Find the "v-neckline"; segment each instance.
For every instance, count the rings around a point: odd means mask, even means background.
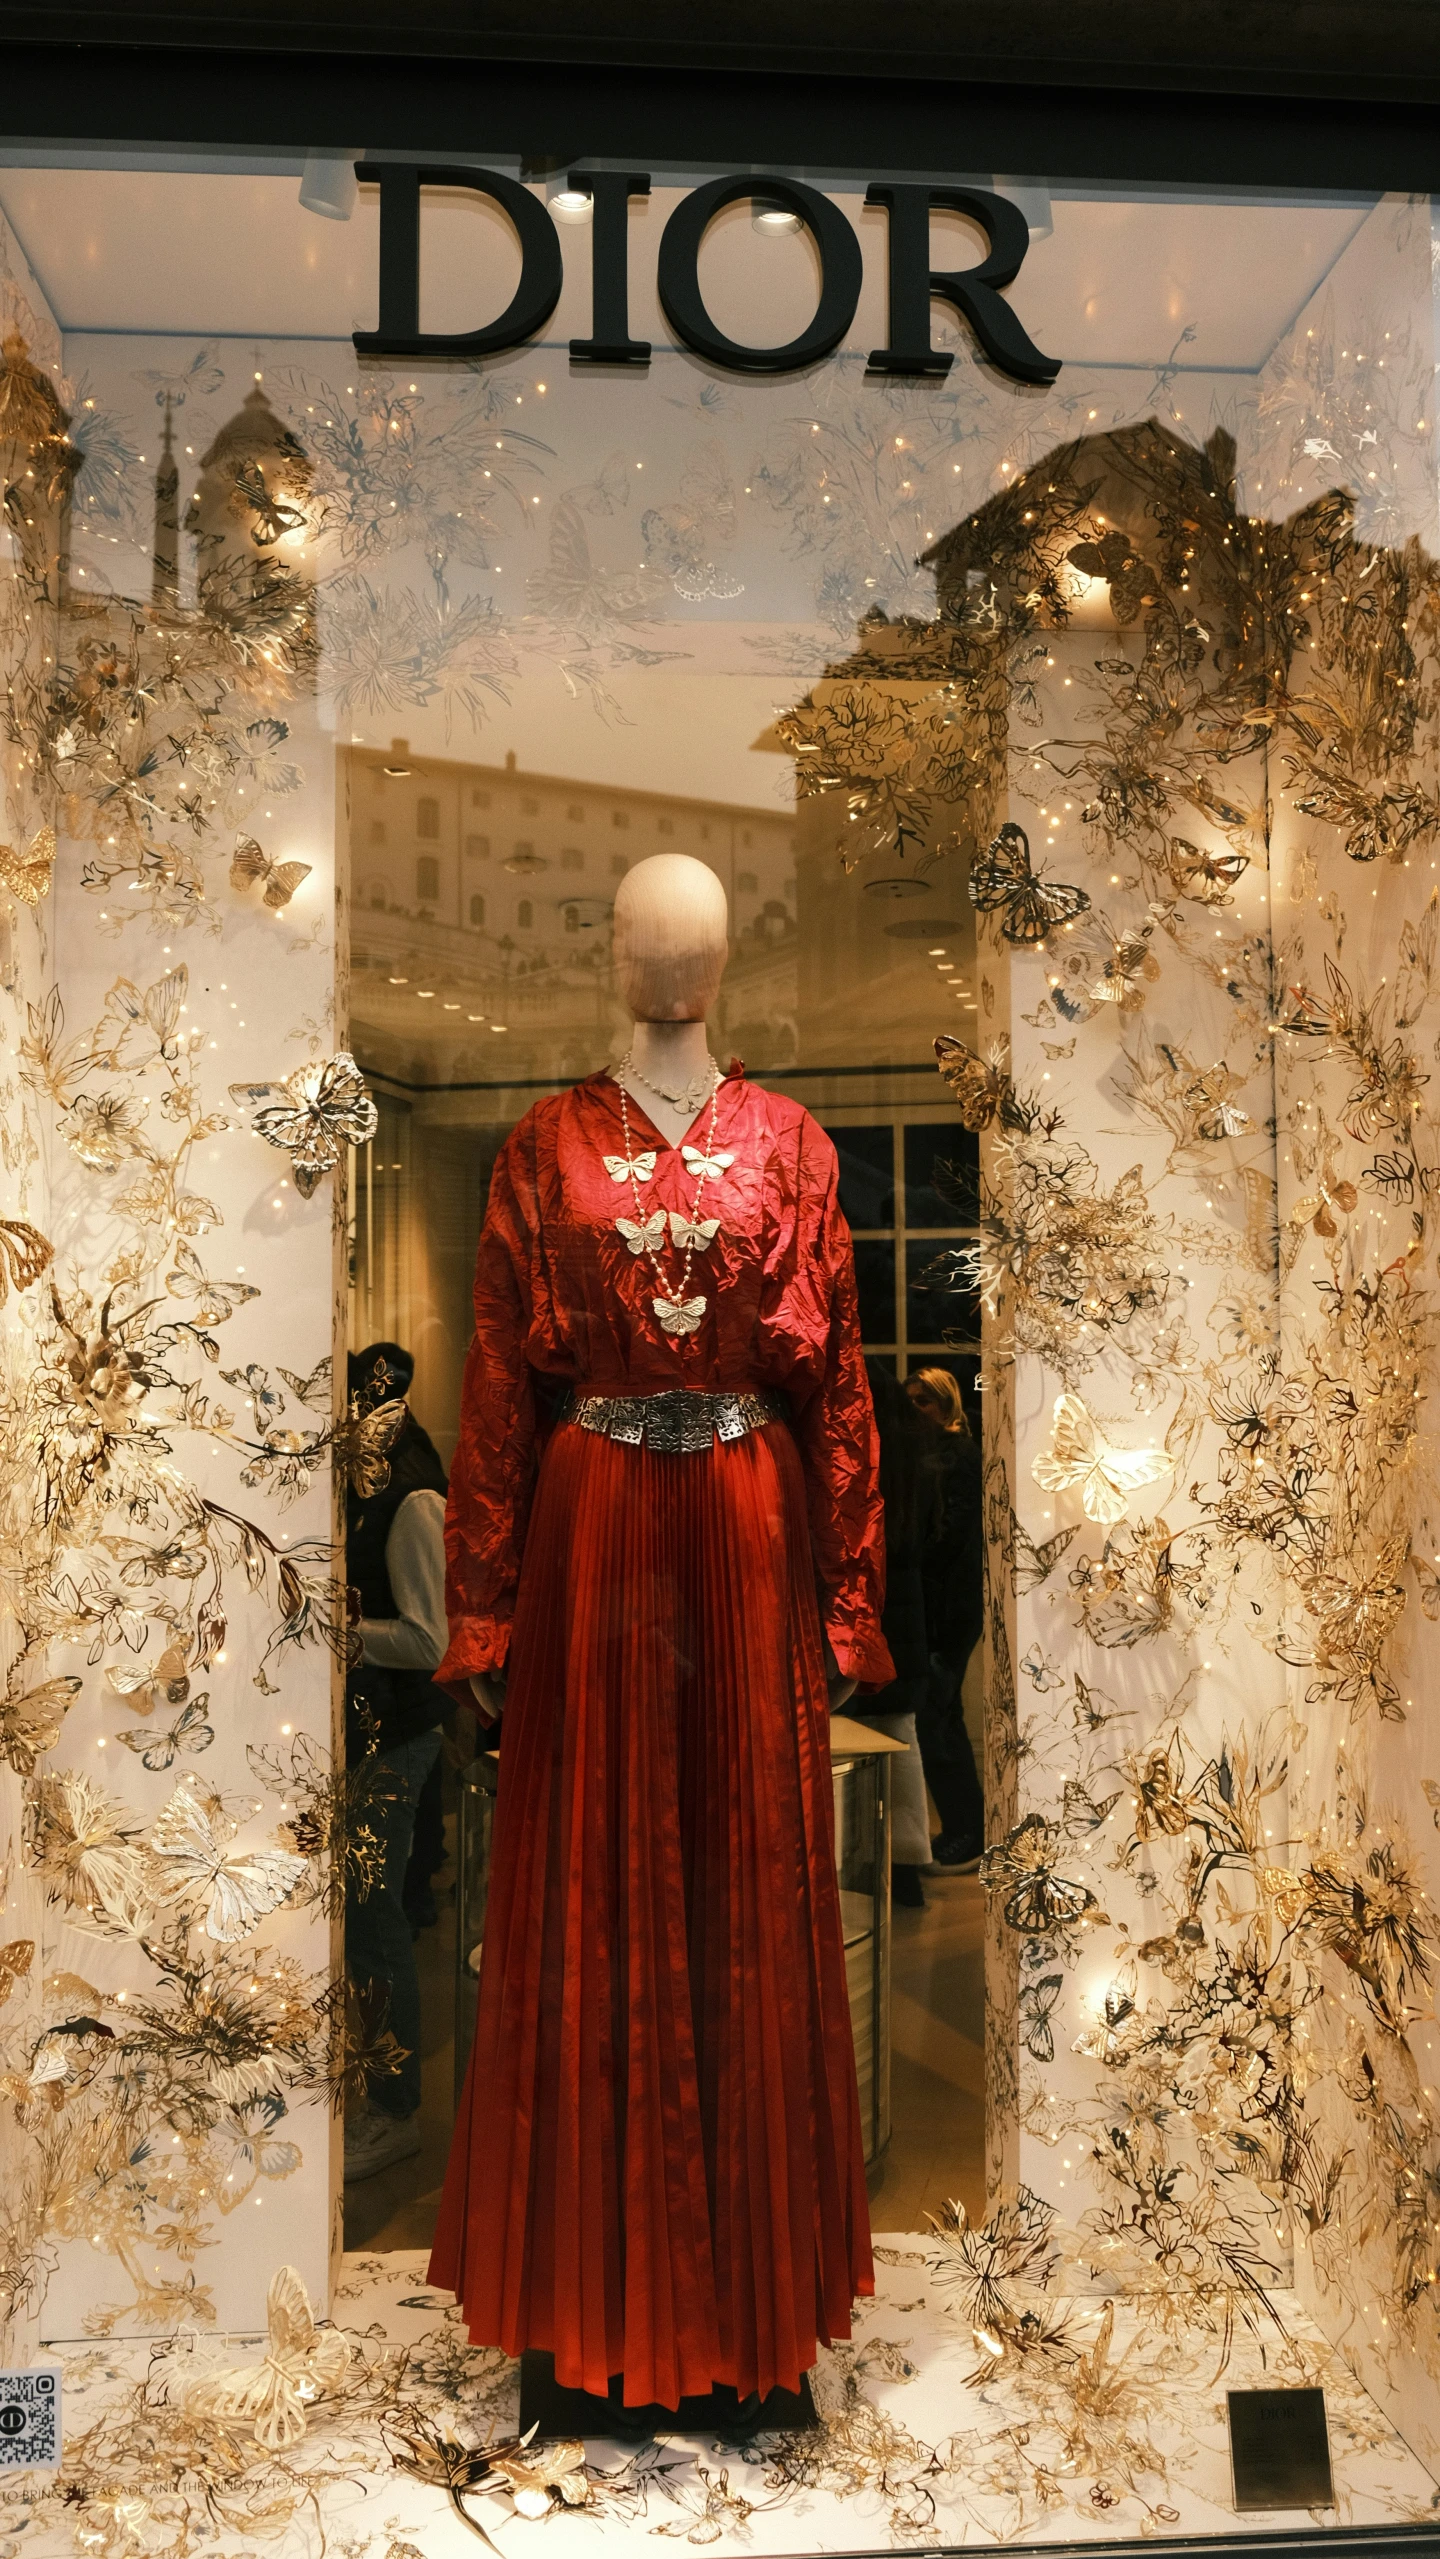
[[[618,1093],[623,1091],[630,1112],[639,1114],[648,1129],[667,1151],[680,1155],[692,1137],[702,1118],[706,1117],[721,1089],[728,1078],[722,1074],[710,1098],[695,1115],[679,1140],[672,1142],[659,1129],[644,1106],[620,1084],[619,1079],[606,1069],[606,1077]]]

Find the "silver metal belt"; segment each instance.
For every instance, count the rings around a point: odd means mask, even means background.
[[[784,1397],[766,1390],[714,1393],[675,1389],[644,1395],[612,1397],[574,1394],[562,1417],[579,1427],[625,1445],[643,1445],[653,1452],[669,1454],[694,1453],[711,1448],[715,1440],[733,1442],[770,1423],[788,1418]]]

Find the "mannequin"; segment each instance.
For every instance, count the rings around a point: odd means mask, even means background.
[[[635,1027],[626,1059],[530,1110],[502,1146],[491,1178],[446,1526],[449,1645],[436,1678],[505,1716],[475,2042],[447,2172],[429,2277],[459,2293],[474,2341],[553,2359],[554,2382],[615,2410],[671,2410],[725,2392],[757,2421],[771,2392],[797,2392],[822,2340],[848,2334],[851,2299],[873,2285],[834,1848],[827,1726],[830,1701],[894,1677],[881,1631],[883,1548],[875,1437],[834,1148],[806,1111],[712,1060],[704,1029],[727,959],[727,903],[716,875],[686,856],[659,855],[628,872],[615,902],[615,974]]]
[[[724,888],[715,873],[692,856],[665,854],[645,858],[625,875],[615,897],[613,954],[617,988],[635,1027],[628,1059],[617,1068],[617,1079],[674,1148],[687,1137],[698,1114],[668,1098],[666,1093],[696,1084],[713,1065],[705,1022],[717,999],[728,956],[728,911]],[[504,1676],[480,1674],[471,1678],[471,1692],[487,1721],[496,1721],[504,1709]],[[827,1684],[832,1711],[838,1711],[853,1697],[858,1682],[842,1675],[827,1644]]]

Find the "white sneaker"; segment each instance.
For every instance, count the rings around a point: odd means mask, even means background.
[[[344,2155],[344,2184],[361,2182],[399,2162],[418,2155],[422,2145],[417,2115],[399,2119],[372,2107],[357,2115],[346,2115]]]

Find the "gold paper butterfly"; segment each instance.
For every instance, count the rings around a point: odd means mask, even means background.
[[[254,838],[242,835],[238,837],[230,868],[230,884],[237,891],[244,891],[258,882],[263,882],[263,904],[276,913],[285,908],[305,879],[311,874],[312,865],[297,861],[275,863]]]
[[[1013,946],[1022,948],[1043,942],[1055,926],[1078,917],[1090,907],[1090,897],[1076,886],[1043,878],[1033,870],[1028,838],[1019,824],[1005,823],[983,857],[974,863],[969,882],[971,903],[982,913],[1001,912],[1000,933]]]
[[[0,844],[0,884],[34,909],[49,891],[57,847],[55,829],[45,823],[37,829],[26,852],[21,854],[8,844]]]
[[[1037,1484],[1051,1492],[1079,1486],[1085,1515],[1098,1522],[1110,1525],[1124,1517],[1130,1493],[1172,1469],[1169,1455],[1160,1448],[1122,1449],[1106,1439],[1080,1397],[1068,1393],[1057,1396],[1053,1410],[1051,1449],[1036,1456],[1030,1469]]]

